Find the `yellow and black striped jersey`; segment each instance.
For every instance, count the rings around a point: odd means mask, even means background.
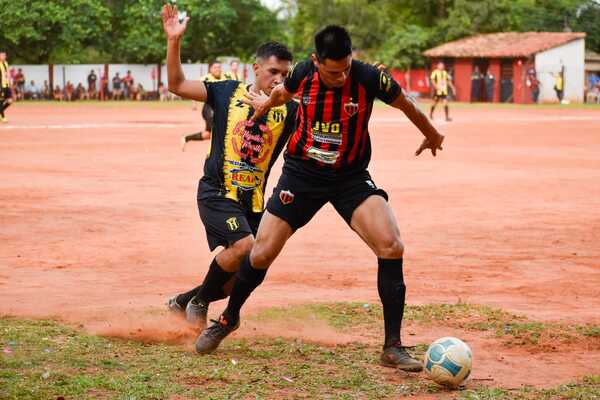
[[[238,74],[230,71],[224,74],[226,79],[230,80],[241,81],[243,81],[242,80]]]
[[[5,60],[4,62],[0,62],[0,87],[3,88],[8,88],[10,87],[9,76],[9,68],[8,64]]]
[[[431,74],[430,80],[433,84],[437,95],[448,95],[448,88],[449,76],[447,72],[448,71],[436,69]]]
[[[247,86],[237,81],[227,80],[220,82],[205,82],[207,90],[207,104],[214,109],[214,124],[212,132],[210,151],[204,166],[204,180],[213,186],[218,187],[226,198],[239,202],[245,208],[253,212],[262,212],[264,208],[264,197],[267,179],[274,162],[283,149],[295,127],[297,103],[293,101],[281,106],[273,108],[255,122],[249,120],[255,110],[242,102],[248,90]]]
[[[227,80],[227,78],[223,75],[222,75],[218,78],[217,78],[213,75],[210,73],[209,73],[201,78],[201,80],[204,82],[217,82]]]

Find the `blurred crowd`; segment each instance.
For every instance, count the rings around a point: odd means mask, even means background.
[[[63,86],[57,85],[50,87],[46,79],[41,84],[33,80],[27,81],[22,69],[18,68],[17,70],[11,69],[12,89],[15,100],[44,100],[67,101],[98,100],[102,101],[111,100],[130,100],[134,101],[151,100],[172,100],[177,98],[170,94],[164,84],[159,83],[157,91],[148,90],[140,83],[136,84],[130,70],[123,76],[116,72],[111,80],[104,74],[99,77],[93,69],[87,76],[87,85],[81,82],[75,84],[69,80]]]

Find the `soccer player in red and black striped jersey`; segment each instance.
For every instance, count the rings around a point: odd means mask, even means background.
[[[238,326],[240,309],[253,290],[263,281],[267,270],[294,231],[307,224],[322,206],[329,201],[346,222],[373,251],[378,259],[378,291],[383,305],[385,336],[381,361],[383,365],[410,371],[421,371],[421,363],[409,355],[401,344],[400,332],[405,302],[405,287],[403,275],[403,248],[397,223],[387,199],[387,193],[376,186],[367,169],[372,154],[368,126],[374,100],[378,98],[390,105],[403,111],[426,137],[415,155],[429,148],[435,156],[444,138],[431,124],[426,116],[402,92],[401,88],[387,73],[372,66],[352,59],[351,39],[344,27],[328,26],[315,36],[316,54],[309,60],[297,64],[281,86],[274,89],[268,101],[249,94],[247,102],[253,106],[257,117],[273,106],[282,104],[299,95],[301,105],[298,111],[297,127],[288,144],[282,175],[269,201],[249,257],[242,262],[226,308],[218,322],[205,330],[196,343],[196,350],[201,353],[211,352],[219,346],[220,341]]]

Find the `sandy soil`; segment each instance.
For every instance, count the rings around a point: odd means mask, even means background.
[[[16,105],[7,112],[12,121],[0,129],[0,315],[57,318],[97,333],[154,340],[189,342],[196,334],[182,322],[164,314],[163,304],[170,295],[199,283],[211,259],[194,199],[208,144],[192,142],[183,154],[179,148],[179,135],[201,130],[201,115],[186,106],[148,105],[122,108],[93,105]],[[396,109],[376,108],[371,124],[373,155],[370,170],[376,183],[388,192],[406,244],[406,275],[409,304],[466,302],[490,305],[537,320],[600,324],[600,114],[599,110],[529,109],[455,109],[453,123],[436,122],[447,137],[443,152],[435,159],[429,155],[413,156],[421,135]],[[312,302],[349,301],[377,302],[375,257],[328,205],[289,242],[263,284],[246,305],[247,314],[267,306]],[[508,387],[523,385],[549,386],[600,372],[600,350],[584,344],[543,353],[521,348],[505,348],[490,336],[439,328],[434,330],[408,325],[404,331],[406,343],[424,342],[450,334],[464,338],[473,347],[476,362],[475,377],[485,384]],[[326,326],[317,331],[280,327],[279,334],[332,343]],[[245,324],[238,335],[273,334],[276,329]],[[280,162],[269,180],[271,188],[279,177]],[[358,334],[339,337],[339,342],[362,339]],[[215,314],[224,306],[222,302],[212,307]]]

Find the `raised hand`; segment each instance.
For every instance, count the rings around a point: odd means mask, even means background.
[[[190,17],[185,17],[181,23],[179,20],[177,8],[175,5],[165,4],[161,12],[161,16],[163,21],[163,28],[168,39],[179,39],[183,34],[187,26],[188,21]]]
[[[437,156],[436,155],[437,150],[443,150],[442,145],[443,142],[445,137],[443,135],[439,135],[437,140],[435,142],[428,140],[430,139],[425,138],[419,148],[415,151],[415,156],[419,156],[425,149],[431,149],[433,156]]]

